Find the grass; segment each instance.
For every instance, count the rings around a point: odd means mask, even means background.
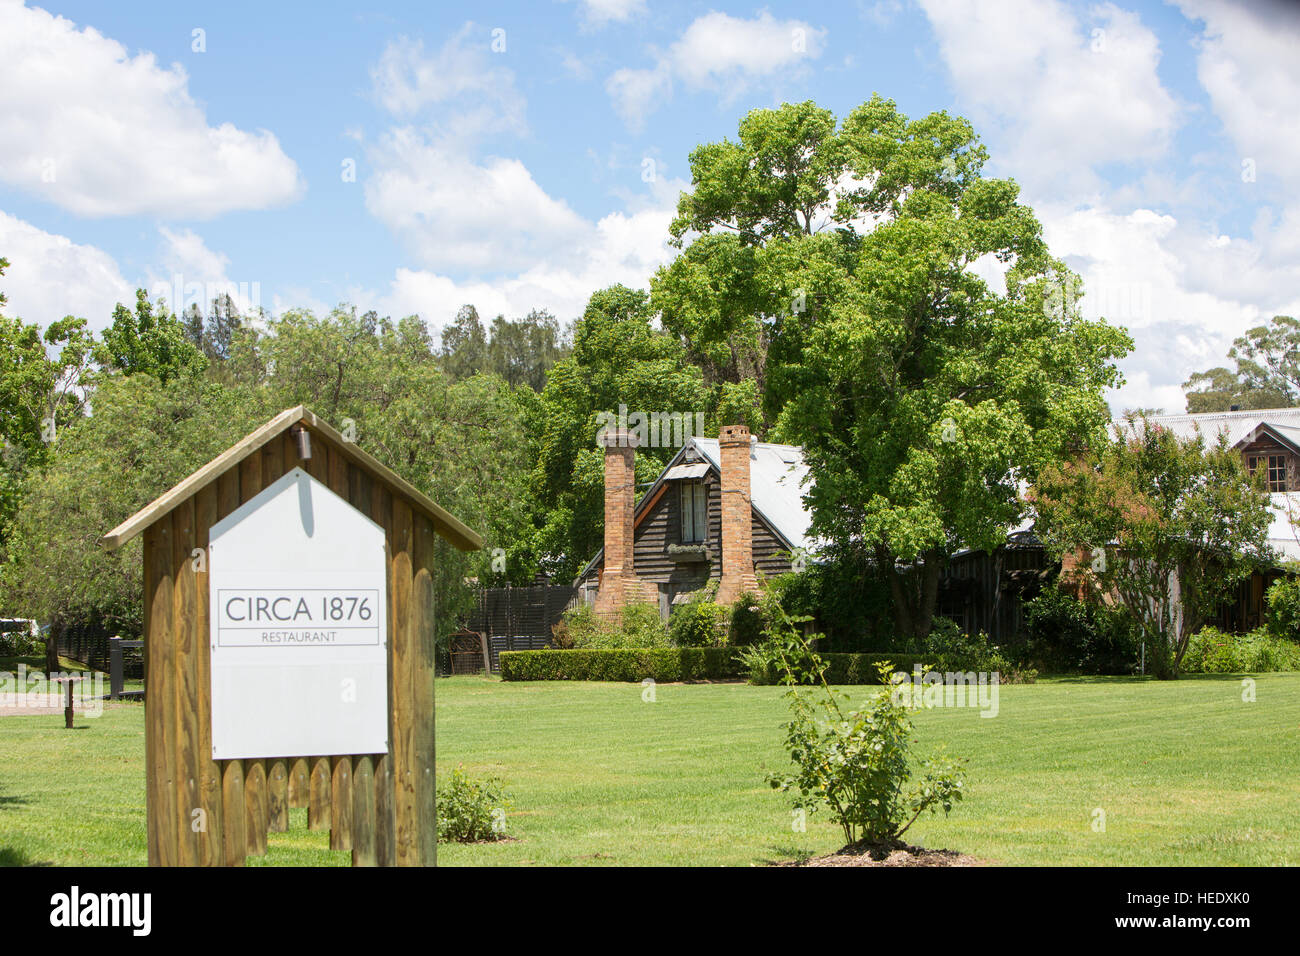
[[[1132,679],[1063,679],[1000,688],[1000,716],[985,720],[973,709],[934,709],[915,715],[921,751],[941,743],[969,761],[969,798],[949,817],[924,818],[907,834],[913,843],[956,849],[996,863],[1043,865],[1295,864],[1300,856],[1300,673],[1258,676],[1255,703],[1243,702],[1241,678],[1221,675],[1167,682]],[[508,819],[509,843],[439,846],[441,865],[544,864],[748,864],[833,851],[841,842],[838,829],[821,813],[810,816],[806,832],[794,833],[787,799],[764,784],[764,770],[784,768],[781,689],[730,684],[657,686],[655,703],[643,702],[641,685],[585,683],[504,684],[493,679],[461,677],[437,683],[437,731],[439,776],[459,764],[472,774],[497,773],[515,797]],[[61,716],[0,717],[0,863],[139,864],[144,862],[143,713],[139,704],[119,704],[65,732]],[[258,865],[342,865],[349,859],[326,848],[327,834],[306,831],[305,811],[297,810],[287,834],[271,834],[269,854]],[[1098,808],[1105,813],[1105,832],[1093,830]],[[848,688],[856,698],[870,689]]]

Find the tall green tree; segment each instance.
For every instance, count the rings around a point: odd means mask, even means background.
[[[119,303],[114,310],[111,324],[102,334],[95,357],[103,367],[128,374],[148,373],[163,382],[201,370],[207,365],[201,350],[191,341],[186,322],[170,313],[163,301],[151,302],[145,289],[137,289],[134,311]]]
[[[519,541],[520,563],[532,563],[560,579],[572,579],[603,543],[604,450],[596,444],[604,413],[617,415],[623,405],[629,414],[658,412],[705,413],[714,422],[701,371],[690,362],[681,342],[674,335],[653,327],[653,313],[646,292],[615,286],[594,293],[574,331],[573,354],[554,365],[530,423],[535,460],[531,482],[535,534],[530,541]],[[647,447],[637,451],[636,468],[638,483],[650,483],[678,449],[671,447]]]
[[[892,591],[897,629],[909,639],[927,634],[933,617],[939,577],[948,555],[962,548],[993,550],[1020,516],[1017,488],[1067,449],[1102,430],[1107,417],[1102,391],[1120,380],[1113,362],[1132,346],[1124,331],[1080,317],[1076,278],[1049,254],[1033,211],[1019,202],[1016,183],[982,177],[986,152],[968,121],[940,112],[913,121],[877,95],[836,125],[833,115],[809,103],[751,112],[741,123],[739,142],[706,145],[691,155],[693,194],[682,198],[673,230],[679,241],[698,233],[679,259],[656,275],[654,290],[666,327],[679,331],[694,354],[716,355],[721,380],[740,390],[753,368],[765,420],[779,438],[802,444],[814,479],[808,495],[814,533],[844,548],[866,548]],[[1005,290],[989,286],[975,270],[990,261],[1005,269]]]
[[[1091,587],[1094,597],[1115,597],[1142,630],[1154,671],[1161,677],[1176,677],[1190,640],[1243,578],[1271,559],[1267,538],[1272,516],[1262,482],[1245,474],[1240,454],[1229,446],[1224,435],[1210,447],[1200,435],[1188,440],[1145,420],[1137,420],[1129,430],[1092,445],[1076,459],[1044,468],[1030,497],[1037,511],[1039,535],[1058,558],[1074,553],[1083,557],[1075,578]]]
[[[852,235],[834,230],[834,189],[847,168],[848,158],[832,113],[809,102],[750,112],[740,123],[738,140],[699,145],[690,155],[693,191],[682,195],[670,231],[672,244],[685,249],[670,263],[659,270],[651,284],[653,301],[666,329],[683,338],[692,361],[699,365],[731,421],[747,423],[761,435],[766,423],[761,406],[767,383],[768,352],[783,316],[807,313],[838,290],[852,248]]]
[[[49,462],[38,472],[29,472],[0,575],[0,590],[5,606],[59,627],[76,621],[99,620],[125,634],[140,633],[142,585],[140,539],[111,555],[98,546],[99,539],[116,525],[263,421],[265,410],[236,391],[207,382],[201,374],[193,372],[165,383],[151,375],[107,376],[98,382],[94,395],[94,415],[79,416],[62,431]]]
[[[62,431],[81,415],[86,396],[86,375],[92,365],[93,338],[84,319],[68,316],[49,325],[43,332],[39,326],[0,313],[0,510],[0,551],[2,555],[8,528],[18,508],[25,476],[45,465]],[[0,276],[9,264],[0,258]],[[0,293],[0,307],[8,300]]]
[[[441,331],[441,356],[444,370],[454,378],[461,379],[486,370],[488,361],[487,346],[487,334],[477,310],[473,305],[466,304],[459,309],[454,319]]]
[[[1276,315],[1268,324],[1252,328],[1235,340],[1227,355],[1236,368],[1231,370],[1222,366],[1195,373],[1183,384],[1189,413],[1228,411],[1234,407],[1244,410],[1290,407],[1300,402],[1300,322],[1290,316]]]
[[[499,315],[492,323],[488,345],[486,371],[490,371],[504,379],[511,387],[524,385],[539,393],[544,388],[548,371],[567,351],[559,321],[547,311],[534,309],[521,319],[512,320]]]

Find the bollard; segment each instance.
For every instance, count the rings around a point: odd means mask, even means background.
[[[69,678],[66,682],[66,704],[64,712],[66,729],[73,729],[73,717],[74,713],[73,704],[73,680]]]
[[[122,642],[120,637],[115,636],[109,639],[110,655],[110,699],[117,700],[120,696],[124,685]]]

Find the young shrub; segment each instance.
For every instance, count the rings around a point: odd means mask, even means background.
[[[565,612],[560,622],[552,629],[556,647],[579,649],[610,648],[643,648],[668,646],[667,631],[655,606],[648,604],[634,604],[625,607],[616,625],[598,616],[591,605],[583,605]]]
[[[1265,615],[1267,631],[1274,638],[1300,644],[1300,580],[1294,577],[1283,577],[1273,582],[1267,591]]]
[[[998,646],[992,645],[987,635],[982,632],[973,635],[964,633],[956,623],[948,619],[936,617],[931,632],[924,640],[921,657],[933,662],[934,669],[940,671],[979,671],[999,674],[1002,680],[1009,683],[1032,683],[1037,679],[1036,669],[1017,666]]]
[[[502,840],[505,836],[505,813],[511,807],[510,798],[499,779],[491,776],[481,780],[471,779],[460,766],[452,771],[450,780],[437,788],[436,799],[438,838],[441,842],[481,842]]]
[[[781,681],[791,686],[785,695],[792,710],[784,744],[797,770],[791,774],[768,774],[771,787],[795,794],[793,806],[812,812],[825,805],[840,825],[847,845],[896,846],[913,822],[923,813],[944,810],[945,816],[962,797],[964,784],[959,762],[940,755],[915,762],[910,751],[913,731],[907,705],[901,702],[890,682],[891,664],[879,664],[877,673],[884,686],[867,700],[862,710],[846,712],[840,701],[848,696],[831,689],[825,680],[825,667],[791,618],[784,618],[774,626],[773,647],[793,647],[818,678],[818,687],[811,692],[799,690],[799,664],[782,656]]]
[[[724,646],[727,642],[727,621],[730,613],[727,607],[716,604],[708,600],[692,600],[673,608],[668,623],[668,640],[673,647],[709,647]]]

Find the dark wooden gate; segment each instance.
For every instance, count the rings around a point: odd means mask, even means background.
[[[499,671],[499,655],[502,650],[531,650],[552,646],[552,629],[565,612],[577,599],[578,591],[575,587],[550,585],[479,589],[476,609],[467,625],[468,630],[487,634],[491,666],[494,673]]]

